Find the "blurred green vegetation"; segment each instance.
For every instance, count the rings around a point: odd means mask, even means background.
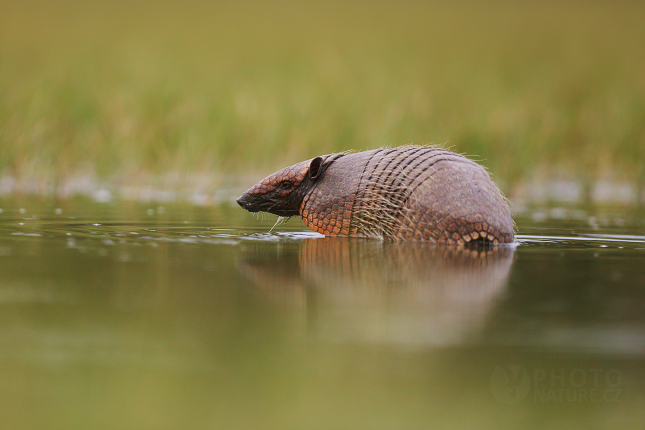
[[[160,2],[0,1],[0,174],[51,181],[86,173],[108,180],[134,178],[141,174],[231,174],[260,170],[264,172],[326,152],[412,143],[436,143],[477,157],[506,188],[540,169],[568,171],[584,180],[608,174],[645,184],[645,5],[641,2],[562,2],[460,1],[456,2],[386,1]]]

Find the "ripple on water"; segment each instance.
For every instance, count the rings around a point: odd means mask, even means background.
[[[635,245],[645,245],[645,236],[633,235],[603,234],[581,234],[579,235],[516,235],[516,240],[520,246],[533,245],[539,244],[544,245],[564,246],[569,245],[575,246],[584,245],[592,247],[598,247],[605,248],[609,247],[616,248],[622,248],[619,244],[627,245],[631,247]]]
[[[87,218],[79,217],[27,218],[19,217],[1,220],[0,233],[4,231],[6,235],[23,239],[45,237],[73,237],[76,245],[86,241],[94,241],[106,246],[117,244],[137,244],[158,242],[199,243],[213,243],[225,245],[235,245],[250,241],[270,242],[291,241],[299,241],[325,237],[299,225],[291,224],[284,226],[279,218],[273,226],[269,225],[234,228],[224,225],[213,226],[210,222],[217,219],[209,218],[199,221],[195,219],[185,220],[186,211],[170,211],[168,217],[149,219],[154,213],[164,214],[168,211],[160,207],[155,209],[145,208],[140,211],[147,217],[133,221],[114,221],[114,212],[106,213],[107,217]],[[523,234],[516,235],[516,246],[527,247],[537,246],[559,248],[565,247],[604,248],[633,248],[645,247],[645,236],[636,234],[617,234],[613,232],[634,232],[627,230],[614,228],[605,233],[596,230],[590,232],[586,221],[589,217],[585,211],[556,208],[548,212],[549,218],[560,218],[559,225],[566,225],[565,220],[580,220],[578,227],[566,229],[562,227],[550,228],[540,223],[522,230]],[[56,212],[74,215],[73,211],[56,207]],[[23,207],[16,211],[23,215],[28,211]]]

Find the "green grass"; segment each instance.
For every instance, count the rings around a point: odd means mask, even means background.
[[[140,175],[233,174],[259,169],[264,172],[326,152],[412,143],[438,143],[482,160],[506,190],[538,171],[566,172],[583,181],[608,175],[645,184],[645,6],[642,2],[487,2],[463,1],[454,3],[365,1],[335,2],[183,2],[182,6],[153,1],[91,3],[71,0],[54,4],[43,1],[12,2],[0,0],[0,173],[22,179],[57,181],[87,173],[108,181],[135,182]]]

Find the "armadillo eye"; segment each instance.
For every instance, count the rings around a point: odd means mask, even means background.
[[[292,182],[288,181],[282,181],[279,186],[281,190],[289,190],[293,189],[294,186]]]

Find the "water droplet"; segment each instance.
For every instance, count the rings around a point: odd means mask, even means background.
[[[61,215],[63,212],[64,211],[60,208],[56,208],[54,212],[55,212],[56,215]]]
[[[153,216],[155,214],[155,210],[151,208],[149,209],[148,209],[146,213],[147,213],[148,216]]]
[[[26,209],[24,208],[20,208],[19,211],[20,214],[24,214],[26,213]]]
[[[3,212],[2,208],[0,208],[0,214],[4,213]]]
[[[285,219],[285,217],[279,216],[276,222],[271,229],[270,228],[269,234],[271,234],[273,230],[281,221]]]

